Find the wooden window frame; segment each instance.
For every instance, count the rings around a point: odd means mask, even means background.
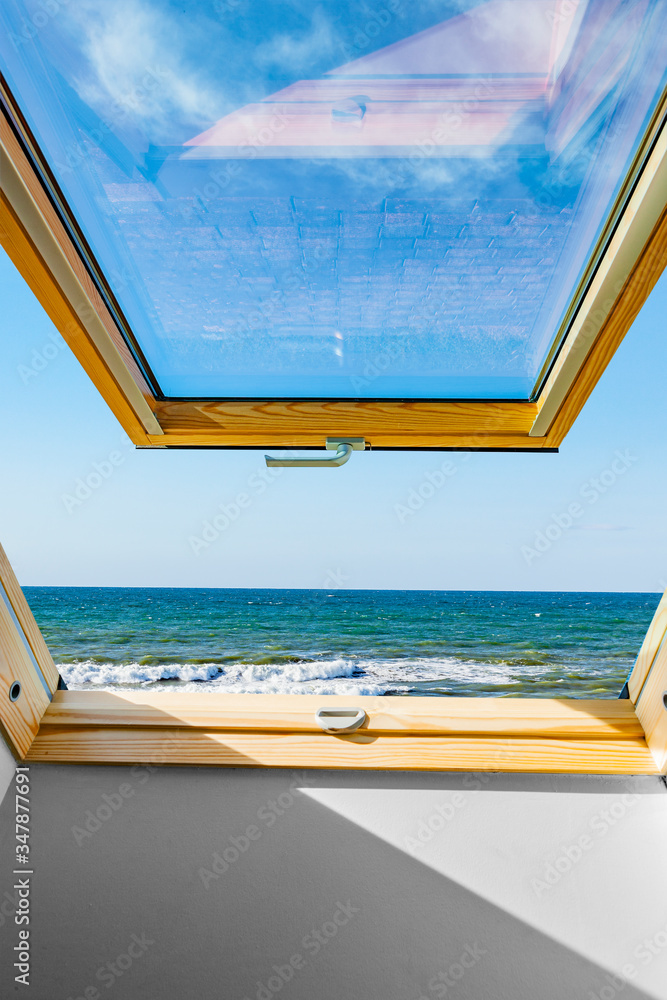
[[[667,715],[663,693],[667,688],[667,596],[663,598],[628,682],[629,698],[618,700],[471,698],[355,698],[263,695],[135,694],[60,690],[58,673],[4,553],[0,548],[0,728],[15,757],[27,761],[112,764],[135,763],[232,766],[425,770],[480,770],[562,773],[667,774]],[[557,450],[667,263],[667,156],[666,101],[656,111],[626,184],[568,315],[562,343],[536,399],[528,402],[422,401],[300,401],[228,402],[159,400],[119,331],[119,314],[66,225],[55,179],[47,190],[36,147],[6,92],[0,91],[0,242],[132,440],[139,447],[321,448],[327,436],[363,437],[375,449]],[[352,735],[336,736],[323,733],[314,722],[316,708],[352,703],[367,710],[367,724]],[[10,690],[19,681],[21,696],[11,701]]]
[[[139,693],[59,690],[59,675],[6,556],[0,546],[0,729],[17,759],[41,763],[192,765],[390,770],[495,771],[534,773],[667,774],[667,713],[662,696],[667,687],[667,592],[661,601],[628,683],[630,698],[617,700],[537,699],[524,698],[348,697],[343,696]],[[348,735],[325,734],[314,721],[317,709],[344,705],[364,708],[368,719],[362,728]],[[9,693],[17,680],[21,685],[21,696],[12,701]]]
[[[0,77],[0,242],[136,446],[142,447],[273,448],[323,448],[327,437],[363,437],[372,449],[556,451],[667,264],[667,94],[659,103],[554,343],[560,346],[543,373],[543,383],[535,399],[526,401],[316,400],[211,401],[203,398],[184,401],[158,398],[119,330],[119,325],[132,335],[64,199],[12,97]]]

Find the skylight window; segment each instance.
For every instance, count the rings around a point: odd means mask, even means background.
[[[536,396],[565,331],[564,321],[663,92],[667,59],[667,5],[656,0],[625,3],[596,0],[498,0],[458,3],[390,0],[376,8],[338,1],[315,8],[310,3],[245,0],[243,4],[133,0],[123,5],[82,2],[60,6],[52,17],[36,1],[4,0],[1,11],[0,66],[10,89],[126,321],[125,335],[157,398],[246,399],[528,400]]]

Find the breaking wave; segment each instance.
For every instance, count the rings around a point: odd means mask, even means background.
[[[269,663],[178,663],[155,665],[143,663],[98,663],[91,660],[60,664],[59,668],[69,688],[76,689],[93,687],[106,690],[167,689],[175,687],[184,691],[202,690],[235,693],[287,693],[380,695],[390,693],[406,693],[419,684],[428,684],[431,688],[440,681],[445,688],[484,681],[498,685],[511,685],[517,682],[509,664],[481,664],[470,661],[462,661],[452,657],[437,659],[340,659]]]

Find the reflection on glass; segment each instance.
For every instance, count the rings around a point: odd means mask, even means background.
[[[317,7],[305,0],[195,0],[184,7],[161,0],[125,0],[104,5],[87,0],[47,10],[39,1],[3,0],[0,64],[117,297],[164,395],[188,397],[527,398],[552,345],[565,310],[663,87],[667,53],[667,4],[658,0],[494,0],[490,1],[384,0],[373,6],[339,0]]]

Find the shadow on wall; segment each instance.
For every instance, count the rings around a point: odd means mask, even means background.
[[[315,788],[452,789],[461,775],[403,775],[174,768],[31,765],[33,879],[30,930],[32,946],[30,997],[34,1000],[96,1000],[100,997],[223,1000],[343,1000],[412,1000],[456,997],[462,1000],[561,1000],[567,998],[639,1000],[650,996],[481,897],[297,790],[297,786]],[[11,901],[14,801],[8,794],[0,811],[1,897]],[[19,992],[10,969],[18,928],[4,915],[0,927],[0,993],[7,997]],[[529,782],[528,789],[548,791],[559,781],[544,775]],[[519,779],[499,776],[493,790],[522,788]],[[609,790],[608,783],[579,781],[581,791]]]

